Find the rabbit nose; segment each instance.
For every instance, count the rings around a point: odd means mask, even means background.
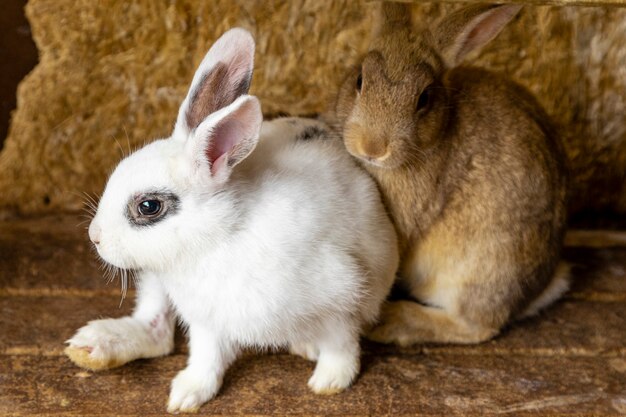
[[[365,139],[358,142],[356,147],[359,154],[372,160],[383,159],[387,156],[387,145],[384,141],[380,140],[369,140]]]
[[[91,222],[91,223],[88,230],[89,237],[92,242],[97,245],[100,243],[101,233],[101,228],[93,222]]]

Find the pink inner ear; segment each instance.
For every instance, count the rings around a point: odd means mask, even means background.
[[[221,121],[213,130],[212,135],[212,139],[206,152],[209,161],[211,165],[211,172],[214,174],[221,169],[228,160],[228,155],[237,143],[238,139],[242,136],[242,128],[240,122],[235,119],[231,119],[227,117],[227,118]]]
[[[474,25],[465,37],[465,41],[459,51],[458,56],[459,62],[467,54],[474,50],[482,47],[498,35],[504,26],[516,15],[521,7],[513,5],[511,6],[503,6],[497,7],[486,13],[481,17],[478,18]]]
[[[226,154],[224,154],[214,161],[211,166],[211,174],[214,175],[221,170],[227,162],[227,158],[228,159]]]

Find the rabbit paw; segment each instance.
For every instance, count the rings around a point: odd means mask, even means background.
[[[145,323],[131,317],[125,317],[117,319],[105,319],[92,321],[78,330],[72,338],[65,342],[69,344],[64,352],[75,364],[81,367],[96,371],[118,367],[130,361],[140,358],[147,358],[165,355],[171,352],[173,348],[173,326],[160,314],[150,323]]]
[[[380,323],[371,330],[367,336],[368,339],[380,343],[395,343],[401,346],[406,346],[414,342],[419,338],[412,326],[413,323],[407,323],[406,316],[408,312],[404,302],[396,302],[384,306],[381,314]]]
[[[194,370],[188,368],[178,373],[179,374],[173,379],[167,409],[168,413],[194,413],[198,411],[201,405],[214,397],[217,393],[221,385],[221,380],[214,376],[206,375],[200,375]]]
[[[319,354],[319,350],[314,344],[310,343],[294,343],[289,346],[289,351],[291,354],[299,356],[307,360],[312,361],[317,361]]]
[[[381,317],[380,324],[373,328],[366,337],[371,340],[380,343],[395,343],[401,346],[407,346],[418,343],[453,343],[470,344],[479,343],[490,339],[498,333],[499,329],[475,323],[470,323],[465,320],[442,309],[426,306],[410,301],[398,301],[384,305]]]
[[[371,340],[380,343],[394,343],[401,346],[408,346],[415,343],[437,341],[436,333],[432,330],[433,325],[441,327],[442,332],[446,330],[448,326],[446,321],[439,318],[432,308],[426,307],[410,301],[396,301],[383,306],[380,319],[380,323],[369,332],[366,337]]]
[[[335,357],[331,358],[325,357],[321,357],[312,376],[307,383],[310,389],[317,394],[330,395],[341,392],[350,386],[358,373],[359,366],[358,359],[351,357]]]

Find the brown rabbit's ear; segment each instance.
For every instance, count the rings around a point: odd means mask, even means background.
[[[383,1],[380,5],[380,13],[374,31],[375,36],[377,37],[396,30],[401,27],[406,28],[410,28],[411,24],[411,8],[409,4],[401,3],[393,1]]]
[[[461,63],[467,54],[474,50],[481,48],[495,37],[501,30],[521,9],[522,5],[479,5],[463,8],[453,13],[444,18],[435,30],[435,37],[446,65],[450,68],[454,67]]]

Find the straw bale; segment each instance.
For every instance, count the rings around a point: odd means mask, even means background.
[[[245,0],[173,0],[167,1],[137,0],[130,2],[111,0],[30,0],[26,10],[40,54],[40,63],[23,81],[18,90],[18,105],[0,160],[0,210],[33,213],[57,210],[76,210],[82,207],[81,192],[100,193],[107,175],[125,152],[157,137],[167,136],[194,70],[213,41],[229,27],[240,26],[252,31],[257,41],[256,66],[251,92],[259,96],[265,113],[311,114],[323,111],[346,71],[367,48],[377,3],[342,0],[305,0],[252,2]],[[626,212],[624,177],[626,166],[626,31],[626,9],[558,7],[528,7],[499,37],[473,60],[476,64],[507,72],[531,89],[562,128],[576,177],[572,209],[608,207]],[[432,21],[457,5],[424,3],[413,5],[416,24]]]

